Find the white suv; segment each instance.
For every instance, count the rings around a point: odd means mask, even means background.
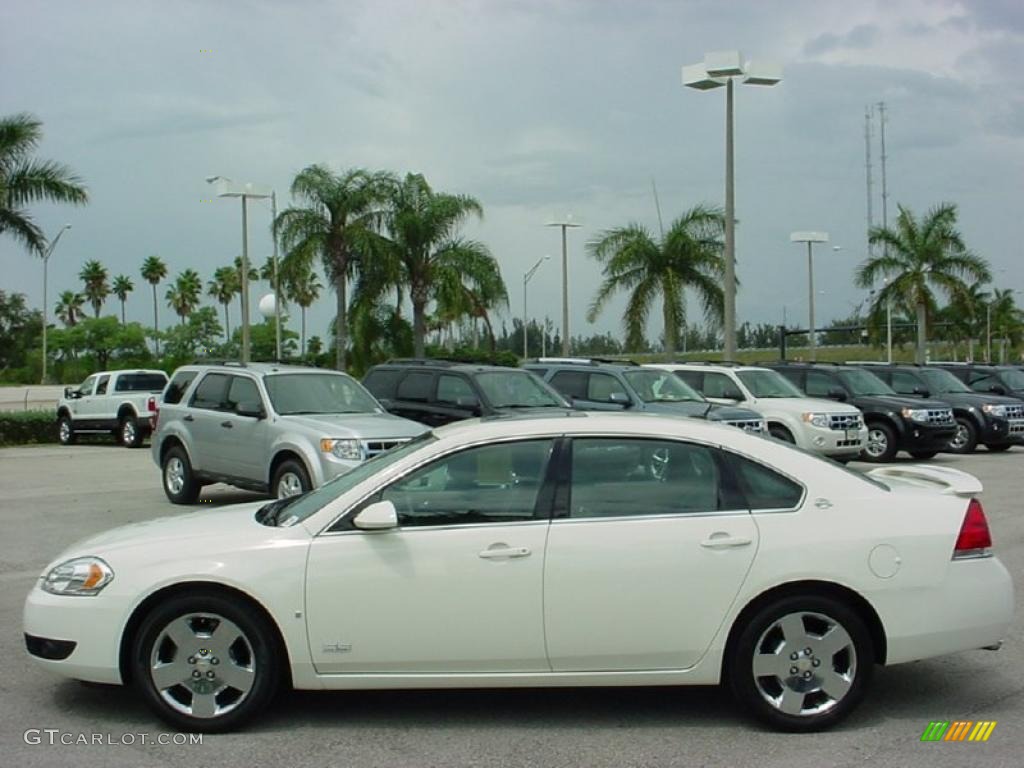
[[[769,433],[774,437],[824,455],[844,461],[857,458],[866,444],[867,430],[861,413],[857,408],[827,400],[807,397],[778,372],[763,367],[723,364],[674,363],[650,365],[673,373],[701,393],[711,402],[743,406],[761,414],[767,420]]]

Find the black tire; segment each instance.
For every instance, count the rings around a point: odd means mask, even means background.
[[[977,428],[971,419],[966,417],[956,417],[957,431],[956,435],[950,443],[947,449],[951,453],[963,455],[973,453],[976,449],[978,442],[978,432]]]
[[[885,422],[872,422],[868,425],[868,446],[872,445],[874,435],[877,448],[870,448],[866,446],[861,455],[862,459],[867,462],[880,463],[892,461],[898,451],[895,430]]]
[[[187,454],[181,446],[175,445],[168,450],[164,456],[161,466],[162,476],[162,484],[166,496],[173,504],[194,504],[198,498],[202,486],[196,479]]]
[[[989,452],[998,453],[1007,451],[1014,446],[1012,443],[1005,443],[1001,444],[987,445],[986,447]]]
[[[287,459],[280,464],[275,471],[271,482],[270,493],[275,499],[308,492],[312,487],[308,472],[300,461],[292,459]],[[284,492],[283,484],[287,484],[289,488],[288,492]]]
[[[911,451],[910,454],[913,458],[921,460],[928,460],[933,458],[937,455],[938,451]]]
[[[284,656],[280,651],[273,628],[263,614],[240,600],[212,592],[200,591],[163,600],[144,618],[133,640],[131,660],[133,686],[159,717],[181,732],[219,732],[237,728],[257,715],[273,698],[281,682]],[[179,648],[166,630],[173,627],[178,635],[187,637],[191,630],[196,639]],[[205,706],[225,709],[221,714],[193,714],[191,710]],[[158,664],[164,670],[159,689],[154,669]],[[222,641],[208,634],[214,629],[228,633]],[[219,691],[209,694],[202,688]]]
[[[776,729],[797,732],[818,731],[834,726],[854,710],[863,697],[873,669],[874,651],[870,635],[859,615],[845,604],[833,598],[808,596],[786,597],[765,606],[744,622],[742,630],[733,643],[726,661],[726,676],[733,695],[750,714]],[[826,641],[817,634],[837,627],[844,632],[840,649],[830,652],[821,648],[815,654],[814,645]],[[788,641],[779,624],[785,618],[789,626],[803,626],[804,636]],[[755,656],[765,660],[758,666],[768,674],[759,676],[754,673]],[[826,707],[821,712],[797,714],[796,709],[809,710],[815,707]],[[782,677],[771,674],[777,667]],[[776,655],[767,653],[774,646]],[[795,616],[800,625],[791,623]]]
[[[787,443],[794,444],[796,443],[794,437],[788,429],[780,425],[770,424],[768,428],[769,434],[774,438]]]
[[[138,425],[135,419],[131,414],[127,414],[120,419],[117,435],[119,441],[125,448],[137,448],[141,446],[145,436],[144,432]]]
[[[58,418],[58,439],[61,445],[74,445],[77,441],[77,436],[74,431],[73,424],[69,416],[63,415]]]

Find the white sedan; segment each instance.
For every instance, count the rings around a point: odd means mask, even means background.
[[[96,682],[133,684],[160,716],[181,730],[215,731],[237,727],[266,705],[283,684],[302,689],[359,689],[728,684],[740,702],[756,716],[783,730],[828,728],[849,713],[863,696],[872,668],[999,644],[1013,617],[1012,579],[992,550],[977,479],[952,469],[899,465],[862,475],[792,447],[713,423],[645,414],[574,414],[455,423],[393,450],[302,496],[169,517],[116,529],[74,545],[47,568],[26,600],[24,620],[27,647],[35,662],[65,676]]]

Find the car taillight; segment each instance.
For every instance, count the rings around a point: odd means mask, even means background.
[[[969,504],[955,545],[953,557],[975,557],[989,554],[988,550],[992,545],[992,540],[984,510],[979,500],[973,498]]]
[[[151,425],[151,430],[155,432],[157,427],[159,413],[156,398],[152,396],[148,398],[147,405],[147,409],[150,413]]]

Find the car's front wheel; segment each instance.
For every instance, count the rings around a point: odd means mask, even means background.
[[[896,434],[893,428],[883,422],[877,422],[868,425],[868,435],[866,444],[862,454],[864,459],[871,462],[887,462],[892,460],[898,451]]]
[[[71,419],[67,416],[61,416],[58,421],[58,439],[61,445],[73,445],[77,440]]]
[[[276,652],[275,636],[267,620],[242,602],[213,592],[176,596],[160,603],[143,621],[136,635],[132,654],[133,682],[143,697],[160,717],[181,731],[215,732],[236,728],[259,712],[272,699],[280,683],[282,661]]]
[[[754,716],[777,728],[789,731],[814,731],[831,727],[849,714],[863,697],[872,670],[873,652],[869,633],[857,613],[836,599],[807,596],[795,596],[781,599],[760,609],[744,626],[732,648],[726,675],[733,694]]]
[[[963,417],[956,418],[956,431],[948,446],[948,450],[953,453],[960,454],[968,454],[973,453],[976,449],[978,441],[978,430],[970,419]]]
[[[781,425],[771,424],[768,429],[770,436],[778,440],[792,444],[795,444],[795,439],[790,431]]]
[[[166,452],[162,465],[163,488],[168,499],[174,504],[193,504],[197,500],[202,486],[196,479],[187,454],[181,446],[175,445]]]
[[[312,485],[305,467],[299,462],[291,458],[281,463],[274,473],[271,491],[274,498],[284,498],[301,494],[311,490]]]

